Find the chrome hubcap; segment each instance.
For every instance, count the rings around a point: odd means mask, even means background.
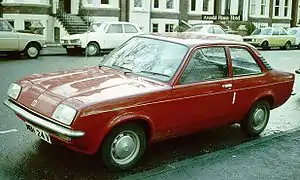
[[[122,132],[115,138],[111,147],[111,151],[112,159],[118,164],[122,165],[130,163],[131,161],[135,159],[140,149],[140,140],[138,136],[135,132],[126,130]]]
[[[267,119],[267,111],[265,107],[259,107],[254,111],[253,116],[253,123],[254,129],[258,130],[258,131],[262,128],[263,128]]]
[[[95,55],[97,53],[97,49],[96,45],[89,45],[87,49],[89,55]]]
[[[38,53],[38,51],[36,47],[32,47],[28,48],[28,55],[31,57],[35,57]]]

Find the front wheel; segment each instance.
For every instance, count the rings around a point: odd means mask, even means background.
[[[146,146],[146,138],[145,131],[139,125],[132,123],[128,123],[123,125],[115,127],[105,138],[101,147],[101,155],[103,163],[109,171],[115,172],[129,169],[135,165],[144,153]]]
[[[265,128],[266,127],[269,120],[270,112],[270,106],[268,102],[264,100],[262,100],[255,103],[254,104],[251,108],[244,120],[241,123],[241,128],[244,133],[250,136],[258,136]]]
[[[95,56],[99,54],[100,50],[100,49],[99,45],[95,42],[90,42],[87,46],[85,52],[87,56]]]
[[[33,43],[32,44],[28,44],[25,50],[25,53],[28,58],[32,59],[36,59],[38,57],[40,53],[40,49],[38,45]]]

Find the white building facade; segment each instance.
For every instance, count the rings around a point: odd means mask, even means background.
[[[82,11],[92,21],[129,21],[138,24],[145,33],[152,32],[171,32],[180,22],[185,21],[191,24],[200,23],[212,23],[212,21],[202,19],[204,15],[241,15],[241,21],[249,21],[254,23],[256,27],[277,26],[289,27],[292,17],[292,0],[3,0],[3,8],[4,12],[3,17],[9,21],[17,30],[28,30],[30,26],[31,21],[38,21],[44,26],[43,34],[47,42],[59,41],[60,37],[70,33],[69,30],[58,15],[61,9],[67,14],[76,19],[83,18]],[[300,25],[300,2],[299,5],[297,21]]]

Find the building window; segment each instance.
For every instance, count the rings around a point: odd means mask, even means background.
[[[196,0],[191,0],[191,11],[195,11],[196,9]]]
[[[134,0],[134,7],[142,7],[142,0]]]
[[[159,8],[159,0],[154,0],[154,8]]]
[[[101,0],[101,4],[109,4],[109,0]]]
[[[266,0],[261,0],[261,6],[260,15],[266,15]]]
[[[166,3],[166,8],[169,9],[173,9],[174,7],[174,0],[167,0]]]
[[[284,15],[285,17],[288,16],[288,8],[289,0],[285,0],[284,5]]]
[[[209,1],[211,0],[203,0],[203,11],[206,12],[209,10]]]
[[[152,32],[158,32],[158,24],[152,24]]]
[[[165,32],[173,32],[173,26],[175,25],[171,24],[165,24]]]
[[[30,30],[31,22],[32,21],[24,21],[24,30]]]
[[[250,11],[251,15],[255,15],[255,5],[256,7],[255,1],[257,0],[251,0],[251,13]]]
[[[280,0],[275,0],[275,4],[274,8],[275,8],[274,12],[274,16],[279,16],[279,10]]]

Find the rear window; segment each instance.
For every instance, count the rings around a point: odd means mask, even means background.
[[[293,30],[289,30],[288,32],[288,35],[296,35],[297,34],[297,30],[291,29]]]

